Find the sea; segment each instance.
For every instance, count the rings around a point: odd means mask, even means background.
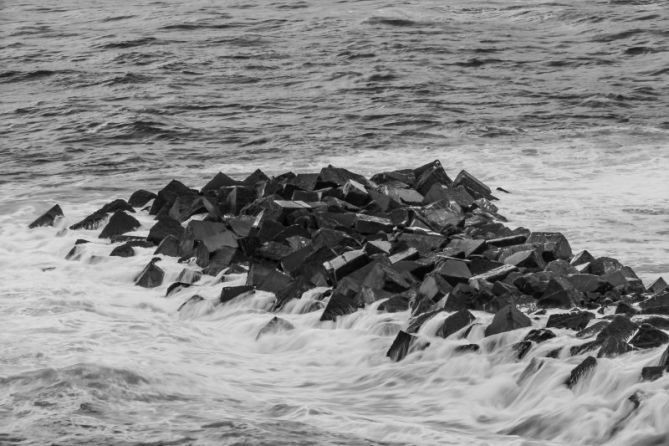
[[[396,333],[407,324],[409,313],[379,313],[373,306],[331,322],[319,322],[319,312],[306,312],[302,297],[280,313],[296,330],[256,338],[257,331],[271,319],[272,294],[260,292],[215,308],[222,284],[206,277],[196,289],[163,297],[183,266],[165,258],[165,285],[147,291],[132,282],[154,251],[140,247],[132,258],[108,257],[112,245],[96,238],[99,231],[66,229],[113,198],[126,198],[139,188],[157,191],[174,178],[198,189],[219,171],[241,179],[259,167],[268,174],[317,171],[329,164],[366,174],[415,167],[438,158],[452,178],[463,168],[492,187],[509,226],[565,233],[575,252],[587,248],[593,255],[614,257],[634,269],[647,286],[662,275],[669,281],[669,3],[665,0],[402,0],[250,0],[82,1],[0,0],[0,445],[467,445],[512,446],[604,445],[669,446],[669,374],[654,382],[639,382],[640,368],[658,361],[661,350],[651,349],[600,361],[593,378],[570,390],[562,383],[582,358],[567,358],[527,371],[528,361],[574,338],[568,330],[529,353],[527,361],[515,361],[505,346],[523,338],[522,329],[486,340],[480,327],[471,331],[468,341],[482,343],[481,353],[455,356],[454,347],[463,341],[435,337],[440,320],[428,322],[419,333],[431,341],[430,347],[396,363],[384,356]],[[58,202],[66,215],[55,227],[27,228],[30,222]],[[93,240],[77,260],[64,259],[78,238]],[[196,293],[206,298],[203,304],[178,312],[179,305]],[[146,212],[137,212],[145,235],[153,222]],[[244,284],[244,274],[228,276],[225,286]]]

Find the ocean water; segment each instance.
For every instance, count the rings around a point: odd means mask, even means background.
[[[659,360],[659,348],[601,360],[592,378],[570,390],[561,384],[582,357],[542,360],[553,347],[578,343],[568,331],[532,350],[525,361],[515,361],[509,345],[525,336],[525,329],[484,340],[482,324],[465,340],[436,338],[437,319],[420,329],[432,346],[393,364],[384,355],[398,329],[407,325],[407,313],[383,314],[371,307],[330,324],[318,322],[319,312],[304,312],[314,298],[308,294],[281,313],[297,330],[255,338],[258,331],[270,318],[271,294],[259,293],[213,308],[221,287],[244,283],[243,275],[228,277],[224,285],[209,277],[198,287],[165,299],[165,291],[184,266],[166,258],[166,284],[150,291],[133,286],[132,280],[152,256],[152,249],[140,249],[133,259],[107,257],[113,247],[96,239],[98,232],[64,229],[114,198],[126,198],[139,187],[157,191],[173,177],[198,188],[218,171],[242,177],[259,167],[271,174],[314,171],[329,163],[367,174],[440,160],[452,176],[464,168],[494,187],[503,187],[498,205],[512,227],[564,231],[574,248],[619,258],[648,283],[669,272],[669,13],[667,1],[410,1],[394,4],[378,1],[74,1],[0,1],[0,414],[0,444],[347,445],[669,445],[669,375],[653,382],[639,382],[640,369]],[[66,217],[55,227],[27,230],[27,224],[56,202],[62,206]],[[76,260],[64,259],[78,237],[93,240]],[[455,356],[454,347],[465,342],[481,342],[482,353]],[[177,313],[180,304],[196,293],[208,299]],[[144,235],[152,224],[149,215],[139,214]],[[484,325],[491,315],[476,314]]]

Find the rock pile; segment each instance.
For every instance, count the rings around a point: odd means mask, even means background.
[[[417,168],[379,173],[368,179],[346,169],[329,166],[316,173],[287,173],[271,178],[258,169],[241,182],[220,172],[199,191],[174,180],[155,194],[140,189],[127,200],[114,200],[70,228],[94,228],[106,223],[99,236],[120,244],[111,255],[132,256],[134,246],[155,246],[155,257],[136,278],[137,286],[154,287],[162,284],[164,274],[158,262],[163,255],[193,261],[202,272],[184,274],[168,290],[168,295],[193,284],[204,274],[215,276],[248,270],[246,286],[223,288],[220,298],[221,305],[242,294],[260,290],[275,294],[274,311],[280,311],[288,302],[317,287],[329,287],[331,291],[322,295],[326,303],[311,309],[321,311],[320,321],[332,321],[380,300],[379,311],[411,313],[408,325],[396,337],[386,354],[395,362],[429,345],[417,332],[426,321],[444,312],[449,312],[436,334],[444,338],[468,332],[478,321],[472,310],[495,314],[485,331],[485,337],[532,326],[536,315],[551,313],[545,327],[530,330],[524,340],[513,346],[519,360],[537,344],[556,336],[552,330],[572,330],[581,343],[551,352],[551,356],[592,354],[599,358],[616,356],[632,350],[656,348],[668,343],[669,286],[660,278],[647,289],[632,269],[611,257],[594,257],[585,250],[574,255],[565,235],[555,232],[532,232],[523,228],[510,229],[494,202],[496,198],[489,187],[464,170],[452,180],[438,160]],[[150,203],[144,210],[156,217],[147,237],[124,236],[141,225],[131,214]],[[598,363],[594,356],[588,356],[564,382],[571,388]],[[669,369],[668,349],[656,364],[643,368],[642,379],[656,379]],[[292,328],[292,324],[276,317],[258,335]],[[30,226],[50,224],[63,213],[57,205]],[[479,351],[477,343],[458,347],[461,353]],[[605,316],[605,309],[616,307],[615,316]]]

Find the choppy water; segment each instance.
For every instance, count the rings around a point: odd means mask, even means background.
[[[378,1],[174,2],[87,2],[67,0],[48,5],[37,1],[0,1],[0,444],[128,444],[163,441],[178,444],[483,444],[491,445],[668,444],[669,378],[638,384],[639,368],[658,360],[656,351],[601,362],[591,382],[573,392],[560,384],[578,360],[550,362],[534,375],[519,379],[525,364],[513,361],[509,351],[484,340],[485,353],[453,357],[454,340],[433,339],[431,348],[395,364],[383,355],[408,314],[377,314],[371,309],[343,318],[336,326],[317,322],[318,313],[284,315],[298,330],[254,340],[258,329],[271,317],[265,310],[270,296],[260,295],[208,313],[203,308],[184,318],[175,311],[190,293],[164,299],[164,287],[149,291],[132,286],[132,279],[152,254],[148,249],[132,260],[104,257],[112,247],[96,243],[80,261],[63,260],[79,233],[56,228],[26,229],[26,224],[55,201],[65,209],[67,224],[78,220],[112,198],[126,197],[138,187],[157,189],[174,177],[198,187],[218,170],[241,175],[260,167],[275,175],[287,170],[308,171],[329,162],[368,174],[380,169],[414,166],[438,157],[452,174],[464,167],[489,183],[512,191],[499,204],[513,226],[565,231],[575,248],[618,257],[648,282],[669,271],[669,8],[666,1],[409,1],[397,6]],[[628,418],[630,394],[641,393],[642,406]],[[197,291],[213,299],[221,288],[213,284]],[[529,354],[539,358],[556,345],[548,343]],[[170,280],[180,268],[166,262]],[[513,332],[501,344],[525,335]],[[483,336],[474,330],[471,342]]]

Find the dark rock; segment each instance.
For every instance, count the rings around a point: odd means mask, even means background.
[[[597,339],[602,340],[610,336],[617,339],[626,340],[637,330],[637,325],[629,320],[628,317],[621,315],[616,315],[608,325],[598,334]]]
[[[140,274],[135,278],[135,285],[140,286],[146,288],[152,288],[160,286],[162,284],[164,276],[164,272],[161,268],[156,265],[156,258],[155,260],[150,261]]]
[[[669,335],[658,329],[648,324],[642,324],[635,336],[630,340],[630,344],[638,348],[644,349],[657,347],[669,342]]]
[[[243,285],[241,286],[223,287],[220,294],[219,301],[221,304],[226,303],[239,296],[246,293],[253,291],[253,286]]]
[[[460,345],[455,347],[454,352],[458,353],[475,352],[479,351],[481,347],[477,344],[466,344],[464,345]]]
[[[292,330],[295,328],[293,324],[284,319],[275,316],[266,324],[260,329],[256,337],[256,340],[260,339],[262,336],[273,333]]]
[[[482,182],[466,171],[462,170],[453,182],[453,187],[463,186],[467,191],[471,195],[476,199],[481,198],[485,198],[490,200],[495,199],[491,192],[490,188]]]
[[[443,323],[436,333],[437,336],[441,336],[442,338],[446,338],[456,332],[467,326],[475,320],[475,316],[468,311],[463,309],[459,311],[448,316],[443,322]]]
[[[331,275],[332,279],[336,282],[340,280],[347,275],[350,274],[368,264],[371,260],[369,256],[362,250],[351,250],[353,251],[348,251],[330,260],[326,261],[323,265],[327,272]]]
[[[669,347],[667,347],[663,353],[660,359],[659,364],[660,367],[664,367],[668,372],[669,370]]]
[[[374,234],[378,232],[391,232],[394,224],[388,219],[362,214],[357,214],[357,218],[355,224],[355,230],[361,234]]]
[[[396,294],[389,298],[378,306],[378,310],[383,312],[392,313],[406,311],[409,307],[410,296],[406,294]]]
[[[264,182],[270,180],[270,179],[261,169],[257,169],[248,176],[248,177],[244,179],[242,183],[249,186],[253,186],[260,182]]]
[[[572,257],[572,251],[568,241],[563,234],[556,232],[532,232],[525,243],[541,246],[543,250],[543,258],[548,261],[557,259],[570,260]]]
[[[591,261],[588,268],[589,272],[596,275],[601,276],[608,273],[615,271],[622,270],[624,266],[617,260],[612,258],[606,257],[600,257]]]
[[[591,274],[573,274],[567,277],[567,279],[572,285],[575,289],[579,291],[584,293],[589,292],[593,292],[597,290],[602,286],[602,282],[600,281],[599,276]]]
[[[578,270],[572,266],[565,260],[561,259],[557,259],[549,262],[545,267],[544,270],[555,274],[559,276],[566,276],[578,273]]]
[[[167,204],[164,209],[167,209],[167,216],[180,222],[184,222],[194,215],[207,212],[207,208],[203,202],[201,197],[192,194],[177,196],[169,208]],[[163,214],[161,210],[161,215]]]
[[[633,308],[629,305],[623,302],[622,302],[617,305],[615,312],[615,314],[624,314],[630,316],[634,315],[638,313],[638,311]]]
[[[145,205],[150,201],[156,198],[157,196],[156,194],[145,190],[140,189],[132,193],[128,201],[128,204],[133,207],[141,207]]]
[[[423,195],[427,194],[432,187],[437,184],[448,186],[452,185],[452,181],[443,168],[441,164],[437,159],[431,163],[414,170],[414,174],[416,179],[414,185],[416,190]]]
[[[642,381],[654,381],[662,377],[664,369],[658,366],[649,366],[647,367],[643,367],[641,373],[641,377]]]
[[[537,343],[541,343],[557,336],[551,330],[545,329],[534,329],[527,333],[524,339],[526,341],[531,341]]]
[[[497,312],[494,317],[492,322],[485,330],[485,337],[525,327],[531,326],[531,320],[526,315],[521,312],[513,305],[508,305]]]
[[[517,359],[520,360],[524,358],[531,349],[532,347],[532,342],[527,340],[524,340],[514,344],[512,347],[516,354]]]
[[[31,229],[38,227],[45,226],[53,226],[57,218],[61,218],[64,216],[63,212],[60,206],[56,204],[30,224],[29,227]]]
[[[483,273],[470,277],[470,281],[479,280],[485,280],[490,282],[494,282],[499,280],[503,280],[506,276],[512,272],[517,270],[517,267],[513,265],[505,265],[500,266]]]
[[[224,174],[219,172],[201,189],[200,193],[204,194],[211,191],[211,192],[216,191],[223,187],[229,187],[234,186],[239,184],[239,182]]]
[[[449,259],[439,264],[435,271],[442,276],[452,285],[459,283],[466,283],[472,275],[466,263],[462,261]]]
[[[596,358],[592,356],[588,356],[584,361],[571,371],[569,378],[565,381],[565,385],[570,389],[574,387],[578,382],[582,380],[585,375],[590,373],[592,369],[594,369],[597,364]]]
[[[571,265],[574,266],[585,264],[588,264],[594,260],[594,257],[586,250],[584,250],[574,255],[570,262]]]
[[[658,294],[663,292],[664,291],[669,291],[669,286],[662,277],[660,277],[648,287],[648,291],[654,294]]]
[[[257,193],[254,187],[246,186],[233,186],[227,196],[226,201],[226,208],[231,214],[238,215],[244,207],[254,202],[257,197]]]
[[[520,251],[510,255],[503,260],[504,264],[512,265],[517,267],[536,268],[543,269],[545,264],[541,256],[537,250],[534,249],[530,250]]]
[[[412,316],[409,320],[409,323],[406,331],[409,333],[417,333],[424,323],[431,319],[436,315],[443,311],[439,309],[432,309],[436,307],[433,305],[427,309],[423,312],[420,311],[412,312]]]
[[[202,296],[196,295],[189,297],[185,302],[181,304],[177,310],[177,312],[181,312],[186,309],[194,306],[201,302],[204,302],[205,300]]]
[[[574,330],[583,330],[588,325],[589,321],[595,317],[593,313],[585,311],[556,314],[549,316],[546,327],[563,328]]]
[[[506,236],[488,239],[486,241],[486,245],[496,247],[505,247],[517,245],[525,244],[528,237],[528,235],[524,234],[515,234]]]
[[[331,165],[324,168],[320,171],[315,188],[332,187],[336,187],[343,186],[348,180],[353,180],[365,186],[369,184],[369,183],[364,176],[354,173],[343,168],[338,168]]]
[[[185,289],[190,287],[191,285],[190,283],[186,283],[178,281],[169,285],[166,291],[165,297],[169,297],[170,296],[178,293]]]
[[[355,206],[361,207],[367,205],[371,200],[370,196],[365,186],[361,184],[354,180],[348,180],[341,188],[342,196],[343,200]]]
[[[658,316],[652,316],[642,320],[641,322],[646,323],[655,327],[656,328],[663,330],[669,330],[669,318],[662,317]]]
[[[99,238],[109,238],[116,235],[120,235],[134,230],[140,227],[141,225],[138,220],[123,211],[116,211],[112,216],[107,224],[103,229],[99,235]]]
[[[443,245],[447,242],[447,238],[439,235],[417,234],[403,232],[399,235],[397,239],[400,242],[404,243],[409,247],[415,248],[421,256],[427,256],[434,252],[439,251]]]
[[[664,293],[656,295],[652,297],[641,302],[640,305],[642,309],[647,310],[656,308],[669,307],[669,292],[664,292]]]
[[[158,192],[156,197],[149,212],[150,215],[156,215],[164,209],[169,212],[169,210],[178,196],[185,195],[197,195],[197,192],[189,188],[182,183],[176,180],[172,180],[171,182]]]
[[[426,275],[418,289],[418,294],[427,298],[432,302],[436,302],[442,298],[454,288],[441,276],[436,274],[431,273]]]
[[[607,337],[602,341],[600,350],[597,355],[598,358],[605,357],[612,358],[628,352],[632,350],[632,349],[624,340],[613,337]]]
[[[338,316],[343,316],[355,312],[360,306],[358,301],[352,296],[336,292],[333,293],[320,318],[320,321],[335,321]]]
[[[575,334],[577,338],[587,338],[599,334],[603,329],[609,325],[609,322],[605,321],[599,321]]]
[[[173,257],[180,257],[180,244],[179,240],[172,235],[168,235],[164,237],[156,249],[153,255],[158,255],[160,254]]]
[[[202,276],[202,274],[200,271],[188,268],[184,268],[179,274],[176,280],[179,282],[185,283],[192,284],[200,280]]]
[[[185,231],[182,225],[177,221],[169,217],[165,217],[158,220],[150,230],[148,235],[147,240],[157,245],[159,245],[164,238],[170,235],[177,239],[181,239]]]
[[[396,362],[400,361],[406,357],[408,353],[412,351],[425,349],[430,343],[420,343],[417,337],[403,331],[399,331],[387,353],[386,356]]]
[[[127,257],[131,257],[135,255],[134,249],[130,243],[126,243],[121,245],[114,248],[109,255],[110,256]]]

